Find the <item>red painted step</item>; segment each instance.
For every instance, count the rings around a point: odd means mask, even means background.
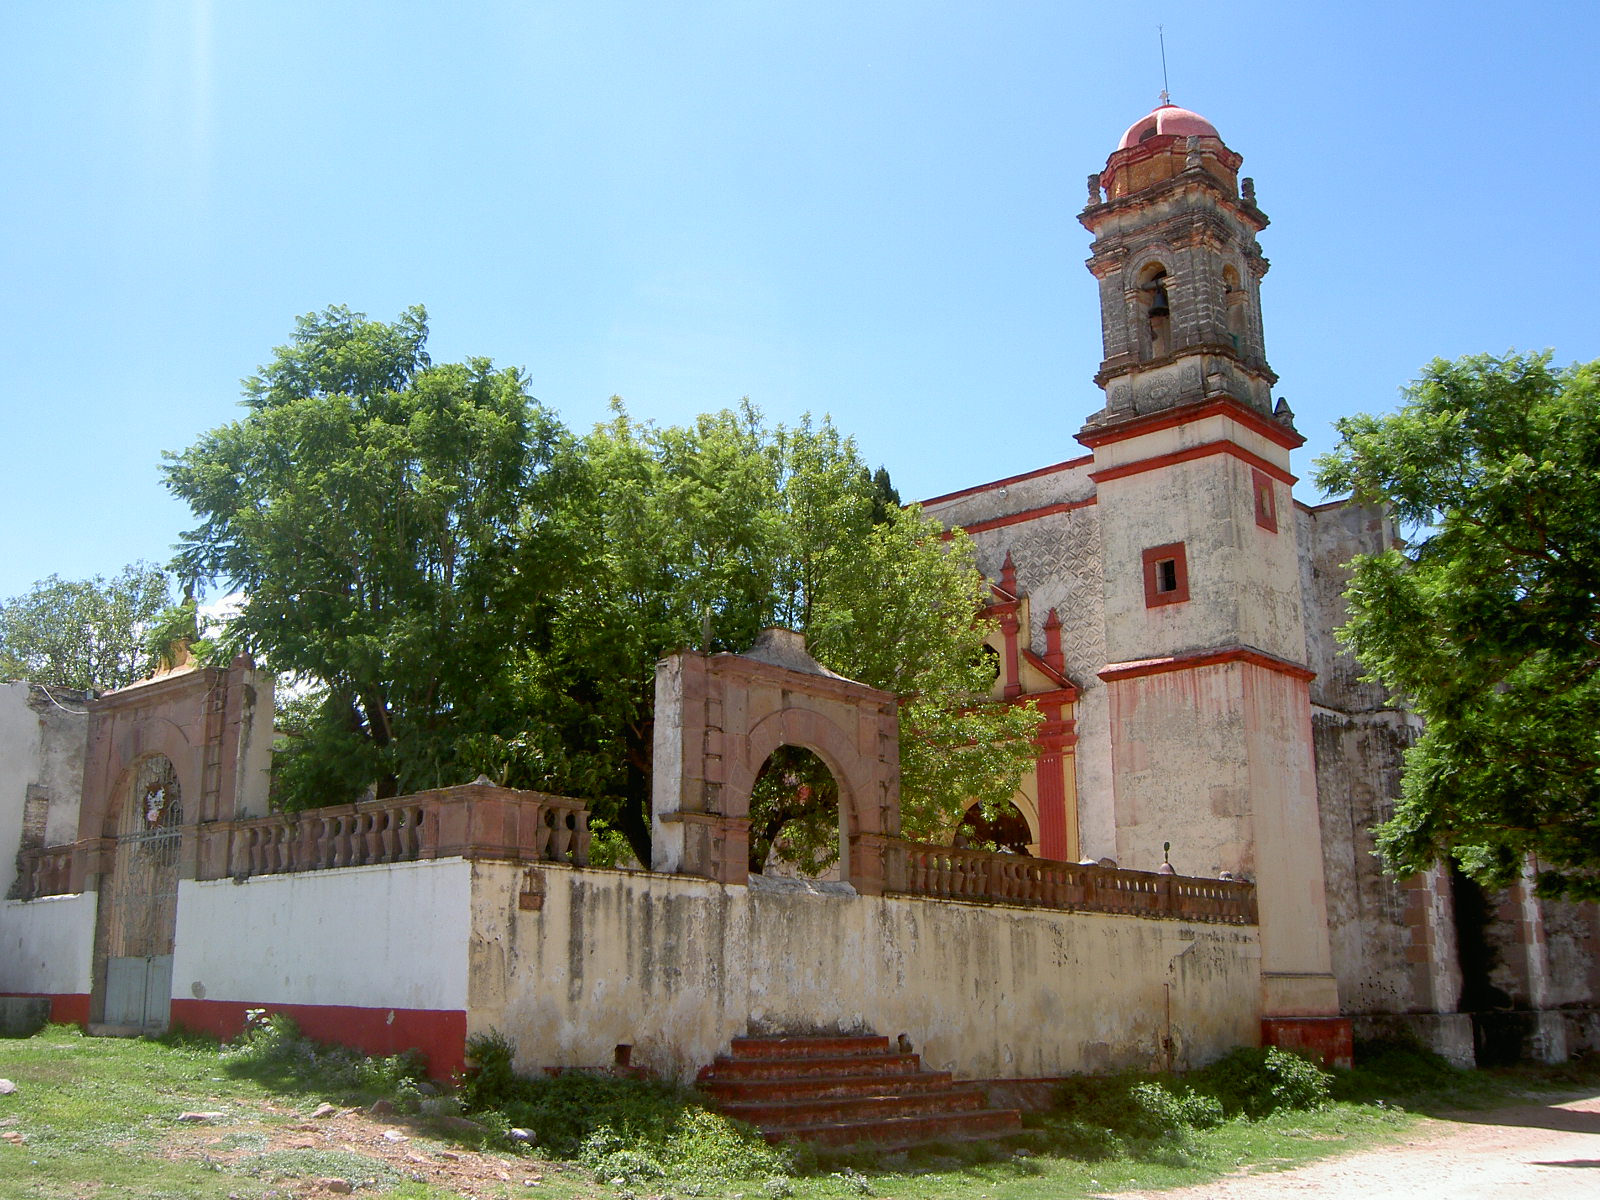
[[[833,1055],[805,1058],[794,1056],[768,1059],[719,1057],[714,1064],[701,1070],[699,1079],[787,1079],[814,1076],[859,1076],[914,1075],[920,1071],[920,1057],[896,1052],[872,1055]]]
[[[767,1129],[867,1120],[878,1121],[893,1117],[976,1111],[982,1108],[984,1099],[981,1089],[970,1086],[906,1095],[873,1095],[762,1102],[723,1102],[720,1107],[725,1114]]]
[[[985,1139],[1006,1136],[1021,1130],[1017,1110],[985,1109],[983,1091],[974,1085],[954,1083],[948,1071],[923,1071],[919,1055],[891,1047],[888,1038],[875,1035],[781,1036],[733,1038],[729,1053],[700,1071],[700,1084],[726,1114],[757,1125],[769,1141],[798,1138],[833,1147],[862,1143],[891,1150],[937,1141]]]
[[[887,1036],[867,1035],[790,1036],[788,1035],[736,1037],[731,1040],[730,1054],[733,1059],[757,1059],[810,1058],[886,1053],[890,1047]]]
[[[700,1086],[721,1102],[789,1100],[831,1096],[894,1095],[943,1090],[952,1086],[953,1081],[949,1072],[922,1071],[916,1073],[843,1075],[772,1078],[702,1078]]]

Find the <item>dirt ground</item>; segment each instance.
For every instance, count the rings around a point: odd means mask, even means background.
[[[288,1126],[252,1126],[235,1111],[223,1128],[200,1122],[170,1136],[164,1150],[170,1158],[204,1157],[217,1162],[236,1162],[262,1151],[226,1148],[241,1128],[258,1128],[267,1135],[266,1151],[341,1151],[374,1160],[402,1176],[455,1190],[464,1197],[502,1196],[510,1189],[535,1197],[544,1183],[588,1184],[588,1174],[570,1164],[478,1152],[441,1142],[425,1127],[401,1117],[372,1115],[361,1109],[344,1108],[315,1119],[308,1118]],[[333,1177],[284,1181],[274,1192],[284,1200],[320,1200],[324,1197],[349,1194],[348,1181]],[[261,1105],[264,1114],[282,1112],[269,1105]]]
[[[1119,1200],[1266,1200],[1283,1197],[1304,1198],[1358,1197],[1362,1200],[1484,1200],[1523,1196],[1549,1200],[1593,1200],[1600,1195],[1600,1094],[1556,1105],[1534,1105],[1459,1114],[1422,1123],[1402,1142],[1384,1148],[1320,1162],[1288,1171],[1234,1176],[1210,1184],[1156,1193],[1118,1192]]]

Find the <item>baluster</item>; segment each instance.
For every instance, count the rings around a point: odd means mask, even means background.
[[[403,819],[404,809],[400,807],[392,807],[384,811],[379,831],[380,844],[379,849],[380,861],[391,863],[401,860],[401,851],[399,836],[399,829]]]
[[[413,861],[420,857],[423,840],[423,825],[425,818],[425,810],[419,805],[408,805],[400,812],[400,826],[396,831],[397,853],[401,861]]]
[[[378,854],[378,837],[377,826],[385,814],[381,810],[365,810],[357,814],[357,842],[354,849],[355,861],[362,865],[370,864],[381,861]]]
[[[536,816],[532,823],[534,832],[533,844],[530,848],[533,858],[538,861],[551,861],[556,859],[558,841],[554,825],[555,811],[541,804],[535,808]]]
[[[337,869],[349,865],[351,847],[350,842],[350,818],[344,814],[332,819],[332,832],[330,841],[332,845],[332,866]]]
[[[579,808],[574,814],[576,845],[575,844],[574,864],[580,866],[588,866],[591,835],[587,823],[588,814],[586,808]]]
[[[569,810],[558,808],[553,810],[555,825],[556,844],[552,846],[552,857],[559,861],[571,863],[572,838],[571,815]]]

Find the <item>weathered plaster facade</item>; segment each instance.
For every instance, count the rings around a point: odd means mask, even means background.
[[[516,869],[478,867],[473,890],[473,1021],[502,1030],[516,1042],[525,1065],[606,1065],[616,1043],[634,1046],[634,1061],[685,1078],[746,1031],[909,1033],[928,1064],[972,1078],[1013,1078],[1162,1065],[1169,1045],[1175,1065],[1197,1065],[1254,1040],[1259,951],[1254,927],[858,894],[846,886],[753,878],[741,886],[653,873],[536,867],[541,906],[532,912],[518,904],[527,882]]]
[[[76,835],[88,730],[85,694],[66,689],[50,689],[22,682],[0,683],[0,897],[11,895],[17,882],[17,851],[70,842]]]

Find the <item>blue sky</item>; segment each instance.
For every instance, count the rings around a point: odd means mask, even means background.
[[[1384,410],[1430,357],[1553,347],[1560,362],[1598,358],[1593,55],[1600,19],[1593,4],[1177,4],[777,2],[407,3],[22,0],[0,13],[4,239],[0,239],[0,598],[45,576],[108,573],[137,558],[164,561],[190,514],[160,486],[160,457],[238,415],[239,382],[290,336],[296,315],[339,303],[385,318],[416,302],[430,309],[435,361],[480,355],[527,368],[535,394],[578,430],[602,418],[614,393],[637,415],[671,423],[748,397],[777,421],[828,412],[911,498],[929,496],[1076,456],[1082,419],[1098,407],[1099,320],[1079,212],[1086,186],[1126,126],[1153,107],[1162,84],[1155,24],[1165,24],[1172,99],[1212,119],[1257,183],[1271,268],[1263,293],[1269,359],[1310,443],[1297,462],[1303,476],[1341,413]]]

